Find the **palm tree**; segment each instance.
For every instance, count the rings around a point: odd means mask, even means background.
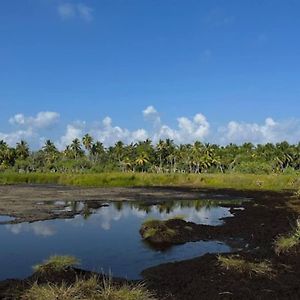
[[[90,151],[93,143],[93,139],[89,134],[85,134],[82,139],[82,142],[84,146],[87,151]]]
[[[119,167],[122,165],[122,160],[124,156],[125,149],[124,148],[124,143],[122,141],[118,141],[115,145],[115,146],[111,148],[111,154],[113,158],[113,159],[117,160],[117,163]]]
[[[141,168],[142,172],[144,172],[144,166],[149,162],[149,158],[147,154],[147,153],[144,152],[142,153],[136,158],[135,162],[137,165],[137,166]]]
[[[103,156],[105,154],[105,150],[103,144],[101,142],[97,141],[96,142],[92,144],[90,152],[92,156],[93,156],[95,161],[98,161],[102,155]]]
[[[132,170],[133,164],[133,162],[128,156],[126,157],[121,161],[121,165],[123,169],[123,171],[125,171]],[[134,169],[133,170],[134,172]]]
[[[45,153],[50,153],[57,152],[57,149],[54,143],[50,140],[46,140],[45,144],[42,149]]]
[[[64,151],[63,152],[64,156],[68,158],[74,158],[73,155],[73,151],[71,149],[70,145],[67,145]]]
[[[16,153],[17,157],[23,160],[24,160],[29,157],[29,147],[27,143],[23,140],[21,140],[18,144],[17,142],[16,149]]]
[[[79,139],[77,138],[75,138],[72,142],[70,146],[71,149],[74,155],[75,159],[79,156],[80,156],[84,153],[83,152],[81,148],[81,143]]]
[[[50,140],[46,140],[46,141],[42,149],[43,156],[47,166],[48,167],[54,163],[54,162],[58,157],[59,152],[58,151],[54,143]]]
[[[156,151],[159,157],[159,170],[161,173],[163,166],[163,161],[166,149],[166,145],[165,141],[164,141],[160,139],[157,145],[156,146]]]
[[[8,145],[7,144],[4,140],[0,140],[0,150],[2,150],[7,149]]]
[[[4,167],[2,168],[7,168],[14,165],[16,157],[15,149],[8,147],[6,143],[1,145],[0,156],[0,166]]]

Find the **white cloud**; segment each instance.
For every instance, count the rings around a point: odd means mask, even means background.
[[[46,112],[40,112],[34,117],[27,117],[22,114],[17,114],[9,119],[10,124],[23,126],[35,128],[46,128],[58,122],[60,115],[56,112],[44,111]]]
[[[270,117],[265,120],[264,124],[250,123],[241,123],[234,121],[229,122],[227,126],[219,129],[220,137],[220,141],[222,144],[235,143],[240,144],[246,142],[251,142],[255,144],[261,144],[270,142],[274,143],[286,140],[292,143],[298,143],[300,140],[300,122],[296,120],[292,120],[280,122],[275,121]]]
[[[149,138],[147,131],[144,129],[139,129],[137,130],[133,132],[132,131],[132,135],[133,141],[143,141]]]
[[[145,119],[152,122],[154,127],[154,133],[150,134],[150,138],[156,143],[159,139],[164,139],[168,138],[173,140],[178,143],[191,142],[198,140],[202,140],[209,134],[209,130],[210,126],[206,119],[204,115],[200,114],[196,114],[192,120],[186,117],[181,117],[177,119],[178,124],[178,128],[174,129],[168,126],[169,125],[162,124],[160,116],[157,110],[152,106],[148,106],[144,111],[143,109],[143,114]]]
[[[39,139],[39,131],[50,127],[56,124],[59,120],[60,115],[55,112],[46,111],[44,112],[40,112],[35,116],[30,116],[28,117],[21,113],[15,115],[9,119],[9,123],[14,126],[16,126],[23,129],[14,130],[8,133],[0,132],[0,140],[4,140],[6,142],[11,146],[13,146],[21,140],[25,140],[32,144]]]
[[[176,126],[171,126],[162,122],[159,112],[153,106],[149,106],[142,111],[145,120],[150,121],[153,126],[148,130],[142,127],[131,130],[114,124],[112,119],[108,116],[94,125],[90,125],[80,121],[75,122],[67,125],[64,134],[59,138],[55,138],[57,147],[62,150],[76,138],[81,139],[84,134],[88,133],[101,142],[106,146],[111,146],[120,140],[127,144],[134,142],[143,141],[149,138],[155,143],[162,139],[170,138],[176,143],[192,143],[196,141],[206,141],[220,144],[252,142],[253,144],[272,142],[273,143],[280,142],[285,140],[291,143],[298,143],[300,140],[300,120],[295,119],[293,120],[279,121],[269,117],[261,124],[240,122],[233,120],[224,126],[216,128],[212,128],[206,117],[199,112],[192,117],[183,116],[178,118]],[[0,140],[5,140],[9,145],[13,146],[22,139],[26,140],[35,147],[40,146],[43,141],[50,138],[48,128],[58,122],[59,118],[59,113],[46,111],[40,112],[35,116],[26,116],[21,113],[15,115],[8,120],[10,124],[19,128],[8,133],[0,132]]]
[[[160,123],[161,120],[160,119],[159,113],[157,111],[153,106],[148,106],[144,111],[143,109],[143,114],[145,119],[151,121],[155,122],[156,123]]]
[[[85,4],[81,3],[77,4],[71,3],[63,3],[59,5],[58,4],[57,10],[60,17],[65,20],[68,19],[76,18],[80,18],[85,21],[89,22],[93,20],[93,9]]]
[[[71,144],[74,139],[77,138],[81,139],[84,134],[85,124],[85,122],[80,122],[78,121],[73,124],[68,124],[66,130],[65,134],[62,136],[61,136],[60,140],[56,143],[58,148],[61,150],[63,150],[66,146]]]
[[[255,143],[277,142],[285,140],[296,144],[300,139],[300,124],[297,120],[282,122],[278,122],[268,117],[262,125],[255,123],[242,123],[235,121],[231,121],[225,127],[215,128],[215,132],[212,132],[210,124],[205,116],[201,113],[195,114],[193,118],[181,117],[177,118],[177,127],[173,127],[162,123],[159,113],[153,106],[149,106],[142,111],[144,118],[153,123],[153,128],[150,132],[143,128],[132,130],[115,125],[110,117],[105,117],[100,124],[91,128],[78,124],[68,125],[65,135],[61,137],[58,144],[61,149],[71,143],[74,138],[81,138],[84,133],[88,132],[97,140],[101,141],[106,147],[114,144],[120,140],[127,144],[133,142],[142,141],[148,138],[156,143],[161,139],[172,139],[176,143],[192,143],[196,141],[205,141],[219,143],[221,144],[250,142]]]
[[[177,119],[178,123],[178,128],[174,129],[166,125],[161,125],[158,131],[155,132],[152,138],[155,143],[160,139],[164,139],[168,138],[173,140],[177,143],[191,143],[197,140],[203,141],[209,134],[210,129],[210,125],[205,116],[201,114],[197,114],[191,119],[185,117],[181,117]]]
[[[30,128],[29,129],[23,130],[19,130],[12,132],[8,133],[4,133],[0,132],[0,140],[4,140],[8,145],[13,146],[18,142],[21,140],[31,141],[32,139],[36,137],[36,133]]]
[[[109,117],[105,117],[102,122],[101,126],[96,126],[90,130],[90,134],[96,139],[103,143],[103,144],[107,146],[115,144],[116,142],[121,140],[122,141],[126,143],[136,142],[138,141],[147,139],[148,137],[147,131],[144,129],[140,129],[132,131],[128,130],[128,129],[113,125],[112,119]]]

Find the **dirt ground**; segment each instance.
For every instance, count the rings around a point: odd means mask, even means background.
[[[300,299],[300,248],[288,254],[276,255],[274,251],[274,241],[277,235],[289,232],[298,216],[295,207],[300,206],[299,201],[293,200],[293,208],[290,204],[292,193],[288,192],[277,193],[273,192],[253,192],[230,190],[207,190],[171,188],[141,188],[83,189],[71,187],[43,186],[24,186],[0,186],[0,214],[16,216],[19,220],[37,220],[58,217],[53,212],[54,204],[49,203],[49,207],[42,208],[37,204],[41,201],[60,200],[82,200],[99,205],[104,201],[113,200],[126,200],[130,201],[139,200],[153,202],[161,200],[190,199],[199,199],[201,195],[225,194],[229,197],[235,196],[252,198],[252,201],[243,203],[244,210],[235,210],[235,218],[226,218],[223,226],[217,227],[198,225],[198,239],[222,239],[227,240],[232,238],[244,240],[245,248],[238,253],[240,257],[250,261],[257,261],[267,260],[273,265],[274,273],[273,277],[261,276],[249,276],[245,274],[240,274],[227,270],[221,269],[217,260],[217,255],[209,254],[195,259],[160,265],[143,271],[144,280],[148,287],[158,295],[158,299],[171,300],[231,299]],[[5,281],[0,283],[0,299],[14,299],[9,297],[3,298],[13,286],[23,285],[25,281]]]
[[[30,222],[35,221],[57,218],[63,218],[72,217],[81,211],[63,211],[62,208],[68,206],[69,202],[84,201],[92,208],[97,208],[107,201],[138,201],[153,202],[169,200],[197,200],[202,197],[200,190],[168,188],[86,188],[70,187],[55,185],[0,185],[0,215],[5,215],[17,218],[9,223],[16,223],[28,221]],[[66,203],[62,205],[57,205],[56,201],[65,201]]]

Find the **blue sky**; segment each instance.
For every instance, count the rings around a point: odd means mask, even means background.
[[[257,142],[278,141],[284,139],[294,142],[300,141],[299,109],[300,89],[300,41],[299,37],[300,21],[300,1],[288,0],[130,0],[2,0],[0,12],[0,137],[12,144],[19,138],[27,137],[32,144],[37,145],[45,138],[52,138],[62,147],[74,137],[86,131],[95,134],[97,138],[108,144],[113,143],[118,137],[128,142],[138,136],[151,138],[170,137],[179,142],[191,142],[196,139],[222,143],[250,141]],[[58,115],[39,115],[50,118],[43,126],[37,125],[39,112],[52,112]],[[13,121],[13,116],[22,114],[23,119]],[[149,106],[152,117],[142,112]],[[108,115],[113,122],[102,123]],[[195,118],[200,113],[206,121]],[[134,134],[139,129],[145,131]]]

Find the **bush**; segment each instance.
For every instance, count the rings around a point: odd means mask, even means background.
[[[245,161],[247,162],[242,162],[238,165],[236,166],[235,171],[238,172],[252,174],[271,174],[272,172],[272,166],[269,164],[264,162],[252,161]]]

